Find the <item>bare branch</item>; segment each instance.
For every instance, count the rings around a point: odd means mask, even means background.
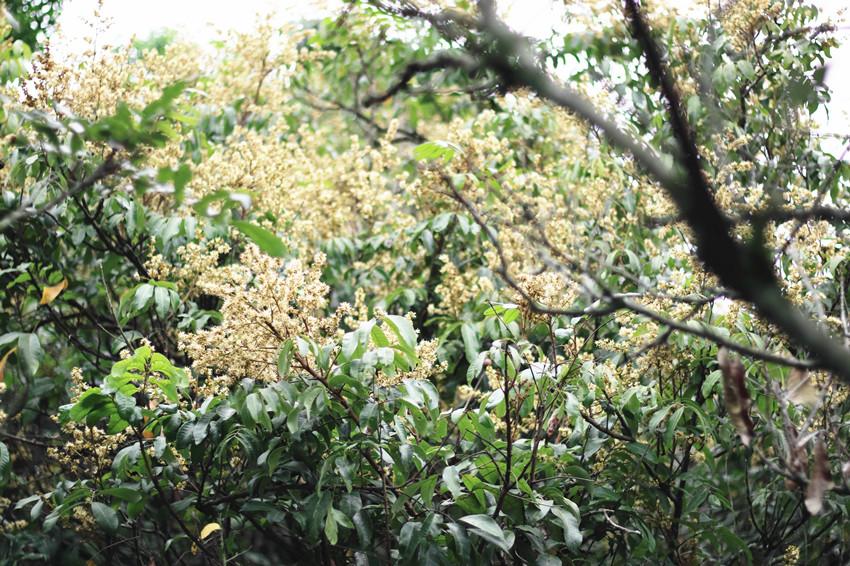
[[[462,69],[471,74],[479,67],[478,63],[471,57],[465,54],[459,53],[441,52],[427,60],[410,62],[405,68],[395,83],[388,88],[385,92],[367,97],[363,102],[364,107],[370,107],[385,101],[400,92],[408,89],[413,78],[419,74],[437,70],[452,69]]]

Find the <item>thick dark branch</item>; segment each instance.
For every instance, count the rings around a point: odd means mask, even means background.
[[[795,220],[801,222],[816,221],[841,222],[846,222],[850,221],[850,210],[845,210],[824,206],[814,206],[814,207],[802,209],[782,209],[758,211],[743,215],[739,218],[734,219],[735,223],[746,222],[784,222]]]
[[[809,208],[793,209],[784,208],[753,211],[729,218],[730,222],[736,225],[754,223],[766,223],[771,222],[782,223],[794,220],[803,223],[813,221],[824,221],[838,223],[850,222],[850,210],[844,210],[826,206],[818,205]],[[663,217],[654,217],[646,218],[643,223],[649,227],[660,227],[684,221],[681,216],[667,216]]]
[[[787,39],[796,38],[804,35],[808,35],[808,39],[811,40],[824,33],[835,31],[837,27],[831,24],[826,23],[815,26],[806,26],[795,28],[774,36],[769,36],[766,40],[766,42],[773,43],[779,43]]]
[[[478,63],[466,54],[443,52],[437,54],[431,58],[423,61],[415,61],[408,64],[402,72],[397,81],[393,84],[383,93],[369,96],[362,102],[365,107],[370,107],[385,101],[397,94],[408,89],[413,78],[420,74],[437,70],[452,69],[462,69],[469,73],[474,72],[478,67]]]
[[[707,325],[676,320],[646,307],[632,300],[633,294],[615,293],[608,289],[591,273],[577,265],[544,239],[542,244],[559,257],[560,261],[578,270],[601,290],[595,292],[585,287],[601,305],[597,306],[592,305],[583,309],[568,309],[552,308],[541,304],[528,294],[521,284],[511,276],[508,261],[498,236],[481,215],[477,208],[453,186],[449,184],[453,198],[467,210],[496,250],[501,264],[494,270],[500,275],[507,285],[523,297],[532,312],[555,316],[595,316],[626,310],[636,313],[668,327],[667,332],[675,330],[696,336],[751,358],[790,367],[805,368],[811,369],[820,367],[816,361],[788,357],[738,343],[714,331]],[[700,301],[709,302],[714,299],[696,299],[692,304],[700,307]]]
[[[304,104],[320,112],[342,111],[355,117],[363,127],[364,131],[369,135],[374,137],[386,135],[389,130],[380,124],[374,119],[355,107],[348,106],[338,101],[323,99],[305,87],[304,91],[307,97],[298,99]],[[397,130],[399,135],[390,141],[393,143],[410,142],[419,144],[427,141],[426,138],[414,130],[400,128]],[[313,97],[316,101],[310,99],[309,97]]]
[[[833,371],[846,382],[850,384],[850,352],[841,344],[825,334],[807,317],[790,303],[783,295],[767,255],[757,242],[749,246],[742,246],[731,237],[729,223],[716,204],[702,170],[697,146],[680,103],[679,95],[668,72],[662,56],[635,0],[626,0],[625,7],[635,37],[643,50],[650,73],[657,83],[668,106],[672,129],[682,151],[681,163],[685,170],[685,180],[665,186],[685,219],[696,235],[700,257],[720,278],[724,284],[740,293],[743,298],[749,301],[769,320],[781,328],[791,338],[812,352],[824,366]]]
[[[114,154],[110,154],[95,170],[92,174],[84,178],[65,191],[61,193],[45,205],[38,209],[30,207],[31,203],[27,203],[19,208],[12,211],[0,220],[0,233],[16,222],[24,218],[37,215],[43,213],[48,213],[69,198],[78,194],[89,188],[118,170],[122,164],[114,160]]]
[[[640,167],[663,186],[694,233],[699,257],[724,285],[752,304],[767,320],[775,324],[790,338],[813,355],[813,364],[832,370],[846,383],[850,383],[850,351],[837,341],[827,335],[810,319],[784,297],[768,254],[757,241],[747,245],[738,241],[731,234],[732,223],[722,212],[715,201],[703,171],[697,145],[680,102],[680,98],[658,47],[653,39],[636,0],[625,0],[625,10],[634,35],[645,55],[647,66],[668,107],[672,130],[680,148],[672,163],[662,158],[642,141],[626,132],[578,92],[555,81],[541,66],[527,39],[513,32],[497,18],[491,1],[480,0],[478,5],[481,16],[478,22],[456,21],[466,27],[469,34],[479,34],[484,41],[471,41],[482,67],[495,72],[504,84],[528,87],[539,96],[569,111],[598,129],[613,146],[632,155]]]

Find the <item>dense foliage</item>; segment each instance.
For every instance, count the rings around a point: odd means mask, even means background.
[[[706,10],[655,6],[645,14],[653,38],[642,37],[616,2],[567,2],[563,25],[549,38],[525,39],[488,24],[487,6],[419,7],[409,2],[355,2],[327,19],[281,28],[261,19],[252,33],[225,35],[211,47],[182,43],[178,34],[126,46],[100,45],[72,57],[31,50],[5,30],[0,54],[2,158],[0,217],[0,559],[5,564],[300,564],[847,563],[850,460],[845,377],[765,313],[761,303],[714,273],[711,252],[662,182],[611,133],[615,126],[672,164],[687,150],[668,108],[676,108],[652,64],[652,44],[660,48],[700,155],[699,165],[732,236],[753,262],[769,261],[787,299],[835,340],[847,338],[848,167],[823,150],[811,115],[829,100],[823,66],[836,40],[810,4],[790,1],[742,0]],[[525,66],[527,61],[574,88],[614,125],[608,130],[562,104]]]

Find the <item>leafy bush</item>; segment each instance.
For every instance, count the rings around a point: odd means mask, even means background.
[[[708,13],[596,3],[593,12],[569,4],[570,30],[539,41],[520,37],[499,21],[488,2],[436,12],[405,2],[355,3],[329,19],[281,28],[260,20],[252,33],[225,36],[207,51],[173,37],[61,59],[7,40],[0,51],[3,87],[0,228],[0,368],[3,414],[0,420],[0,555],[5,563],[367,564],[762,563],[846,562],[848,462],[846,312],[848,166],[821,148],[811,115],[829,100],[822,67],[836,41],[813,7],[799,3],[747,0]]]

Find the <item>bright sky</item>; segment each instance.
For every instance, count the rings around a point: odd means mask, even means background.
[[[329,6],[340,5],[339,0],[202,0],[102,0],[101,14],[111,21],[110,28],[98,32],[99,43],[118,45],[125,43],[134,36],[143,40],[153,33],[165,29],[174,29],[184,38],[205,45],[223,30],[247,31],[254,25],[258,14],[274,14],[281,22],[315,17],[327,13]],[[833,52],[826,79],[833,92],[833,100],[828,113],[819,111],[818,118],[824,134],[850,135],[850,28],[845,21],[839,34],[844,44]],[[499,4],[506,4],[506,19],[517,30],[530,35],[545,36],[558,21],[557,0],[504,0]],[[99,0],[65,0],[59,22],[65,43],[54,46],[56,51],[81,49],[89,32],[86,21],[92,21]],[[826,20],[848,5],[844,0],[815,0]],[[831,143],[829,147],[837,156],[841,151],[841,142]],[[703,6],[705,0],[679,0]]]

